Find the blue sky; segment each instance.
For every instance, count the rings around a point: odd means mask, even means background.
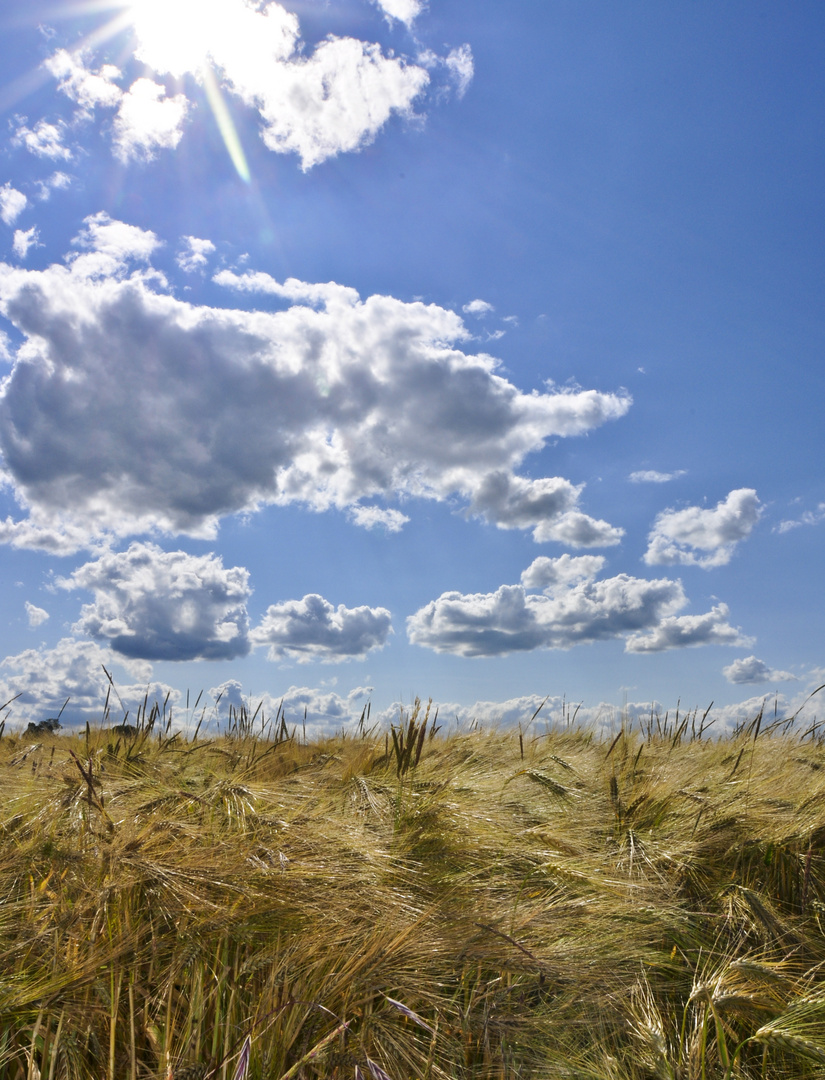
[[[612,724],[620,713],[713,706],[722,725],[759,708],[796,709],[825,678],[823,602],[825,334],[823,11],[819,4],[604,3],[385,0],[8,2],[3,8],[0,185],[0,326],[5,368],[0,399],[1,689],[12,726],[57,714],[70,724],[100,717],[110,671],[126,708],[149,695],[167,696],[184,721],[187,689],[208,705],[259,701],[321,731],[356,722],[366,702],[380,719],[419,695],[460,720],[525,721],[545,698],[550,719],[568,702],[583,703],[581,716]]]

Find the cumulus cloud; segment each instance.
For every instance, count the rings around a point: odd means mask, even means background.
[[[29,128],[21,121],[12,138],[13,145],[25,147],[28,151],[36,156],[48,158],[54,160],[71,160],[73,155],[68,147],[64,143],[67,127],[61,120],[54,124],[42,119],[35,124],[34,128]]]
[[[39,232],[35,226],[27,230],[16,230],[14,234],[12,247],[14,252],[21,260],[25,260],[31,247],[38,246]]]
[[[562,479],[526,480],[515,474],[525,457],[553,438],[583,434],[629,410],[628,396],[582,389],[523,393],[498,372],[498,362],[487,354],[466,354],[458,346],[470,338],[459,315],[444,308],[375,295],[361,301],[354,289],[221,273],[215,280],[240,289],[265,286],[291,303],[286,310],[264,311],[196,306],[176,299],[146,266],[127,274],[130,264],[145,264],[160,242],[154,234],[98,214],[89,218],[68,263],[37,271],[0,264],[0,310],[24,337],[11,374],[0,390],[0,443],[9,480],[28,517],[0,524],[0,541],[55,550],[109,533],[126,536],[156,529],[209,537],[223,516],[269,504],[348,509],[365,524],[401,525],[400,517],[368,510],[368,500],[400,498],[465,499],[472,513],[505,528],[533,528],[536,539],[553,539],[576,546],[617,542],[621,532],[576,510],[580,488]],[[253,430],[255,439],[237,437]]]
[[[27,197],[21,192],[14,188],[8,182],[0,188],[0,216],[5,224],[12,226],[29,202]]]
[[[482,317],[495,309],[492,304],[480,299],[476,299],[463,306],[462,311],[467,314]]]
[[[475,489],[468,514],[479,516],[503,529],[528,528],[533,527],[533,539],[537,542],[556,541],[574,547],[610,546],[619,543],[625,532],[603,521],[594,519],[576,509],[583,485],[575,485],[560,477],[530,480],[502,470],[496,470],[481,478]]]
[[[603,568],[606,560],[603,556],[571,556],[566,554],[557,558],[539,557],[521,574],[521,584],[527,589],[544,589],[551,590],[559,585],[565,587],[584,581],[593,581]]]
[[[64,49],[60,49],[45,61],[45,67],[58,81],[58,89],[79,105],[82,113],[90,113],[98,106],[113,108],[120,104],[124,91],[113,81],[121,77],[120,69],[108,63],[95,72],[85,66],[83,58]]]
[[[38,193],[37,197],[42,201],[46,201],[50,198],[52,190],[58,190],[68,188],[71,184],[71,177],[67,174],[61,171],[56,171],[44,181],[37,181]]]
[[[50,616],[46,610],[26,601],[25,608],[27,615],[28,624],[30,628],[36,628],[43,624]]]
[[[422,0],[373,0],[376,4],[389,18],[398,20],[410,27],[421,12],[424,6]]]
[[[772,669],[762,660],[753,655],[741,659],[737,659],[721,670],[729,683],[736,684],[755,684],[767,682],[789,681],[797,679],[794,675],[788,672]]]
[[[605,563],[603,556],[562,556],[556,559],[538,558],[522,574],[521,585],[502,585],[495,593],[467,594],[448,591],[406,619],[409,641],[439,651],[468,657],[501,655],[539,649],[568,649],[576,645],[611,639],[624,639],[627,653],[651,652],[702,644],[725,644],[740,645],[752,643],[725,621],[729,610],[722,604],[703,616],[677,616],[688,601],[680,581],[666,579],[644,580],[624,574],[596,580]],[[543,588],[543,595],[531,595],[527,590]]]
[[[592,518],[580,511],[568,511],[555,520],[546,520],[539,523],[532,534],[536,542],[554,541],[576,548],[613,546],[621,542],[624,532],[621,528],[612,526],[604,520]]]
[[[675,616],[664,618],[648,632],[634,634],[627,640],[626,651],[632,653],[651,653],[677,648],[711,645],[749,646],[753,644],[753,639],[743,635],[739,629],[731,626],[727,621],[729,610],[726,604],[717,604],[709,612],[701,615]]]
[[[134,82],[127,93],[123,95],[114,123],[114,148],[116,156],[124,162],[134,159],[151,160],[159,149],[175,149],[183,135],[183,126],[189,107],[189,102],[182,93],[167,99],[165,87],[147,78],[140,78]]]
[[[96,72],[86,66],[84,56],[60,49],[46,61],[46,67],[58,81],[58,89],[79,105],[80,118],[88,119],[97,107],[117,110],[112,127],[114,154],[124,162],[134,159],[151,160],[160,148],[174,149],[179,143],[190,104],[183,93],[167,98],[164,86],[147,77],[138,78],[126,92],[114,81],[122,76],[120,70],[112,65],[105,65]]]
[[[650,565],[695,565],[706,569],[728,564],[739,542],[747,538],[759,520],[762,510],[756,491],[748,487],[732,491],[711,510],[693,506],[680,510],[667,510],[659,514],[649,535],[649,545],[643,560]]]
[[[342,152],[355,150],[372,141],[393,113],[410,116],[413,102],[430,82],[426,71],[397,57],[384,55],[378,45],[349,38],[328,37],[309,53],[302,47],[298,18],[273,1],[260,11],[240,0],[227,0],[173,32],[146,6],[135,13],[135,28],[141,44],[136,55],[160,74],[182,75],[186,70],[198,75],[207,56],[221,74],[224,86],[257,112],[261,120],[263,142],[275,152],[299,154],[304,170]],[[385,0],[395,5],[401,15],[410,15],[415,4],[410,0]]]
[[[73,278],[91,280],[123,277],[131,262],[147,263],[152,254],[160,245],[160,241],[154,233],[110,218],[104,211],[83,219],[85,227],[72,243],[81,251],[67,256]]]
[[[481,517],[503,529],[532,528],[535,542],[555,541],[577,548],[615,545],[621,541],[624,531],[587,515],[577,509],[583,486],[558,477],[529,480],[505,470],[496,470],[486,474],[477,484],[468,513]]]
[[[662,472],[654,470],[645,470],[632,472],[629,476],[629,480],[634,483],[655,483],[659,484],[668,482],[686,475],[687,470],[681,469],[670,472]]]
[[[292,600],[269,606],[261,623],[251,632],[250,637],[255,646],[269,645],[268,658],[273,661],[296,660],[301,663],[315,661],[334,663],[350,659],[363,659],[371,650],[383,648],[392,630],[390,612],[384,608],[334,606],[318,594],[308,594],[301,600]]]
[[[181,238],[183,246],[176,258],[177,265],[187,273],[192,273],[205,267],[208,262],[208,256],[216,250],[214,243],[207,239],[202,239],[191,236],[185,236]]]
[[[133,713],[148,692],[150,701],[163,701],[169,693],[173,702],[179,697],[171,688],[152,680],[151,666],[143,662],[119,659],[95,642],[64,638],[53,648],[28,649],[18,654],[5,657],[0,664],[0,690],[6,700],[20,693],[10,710],[11,721],[18,726],[56,716],[68,698],[69,702],[61,716],[64,726],[89,720],[93,722],[101,720],[110,685],[104,667],[116,676],[117,695],[112,694],[110,722],[115,723],[122,719],[121,704]]]
[[[148,660],[234,659],[249,652],[247,601],[250,594],[247,571],[241,567],[225,568],[217,555],[193,556],[182,551],[164,552],[154,544],[134,543],[123,553],[110,552],[78,568],[68,577],[56,582],[63,589],[84,589],[94,593],[94,602],[83,607],[73,632],[109,642],[114,650],[123,656]]]
[[[522,585],[503,585],[495,593],[466,595],[448,591],[406,619],[410,642],[441,652],[469,657],[506,655],[513,652],[541,649],[567,649],[578,644],[623,637],[632,631],[658,625],[667,615],[685,606],[686,599],[680,582],[663,579],[648,581],[623,575],[608,579],[582,582],[546,595],[528,595]]]
[[[383,55],[379,46],[350,39],[331,38],[319,45],[311,56],[279,65],[270,75],[259,81],[248,78],[249,73],[240,68],[227,74],[229,85],[247,104],[256,105],[264,125],[262,135],[265,145],[274,152],[299,154],[304,171],[339,153],[357,150],[371,142],[393,113],[410,116],[413,102],[429,83],[429,77],[423,69]]]
[[[378,44],[330,35],[310,50],[301,39],[298,17],[274,1],[260,7],[241,0],[223,0],[222,4],[161,6],[146,4],[136,6],[131,18],[138,41],[135,57],[160,76],[169,75],[179,80],[188,72],[201,81],[217,77],[225,89],[258,114],[263,141],[273,152],[297,154],[305,171],[338,153],[355,151],[370,143],[393,115],[412,118],[414,104],[431,82],[427,69],[393,54],[385,55]],[[138,79],[126,93],[116,84],[122,73],[110,64],[94,71],[92,55],[58,50],[45,64],[63,92],[78,104],[81,117],[89,117],[97,107],[120,109],[114,127],[116,151],[125,159],[151,156],[157,148],[177,146],[189,102],[181,95],[164,100],[164,88],[149,78]],[[433,61],[449,76],[459,97],[465,92],[474,72],[470,46],[464,45]],[[375,0],[388,17],[410,25],[422,9],[421,0]]]

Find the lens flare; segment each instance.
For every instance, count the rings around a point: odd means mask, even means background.
[[[211,67],[207,61],[202,68],[202,74],[205,92],[229,156],[239,176],[247,183],[252,179],[241,142],[217,80]]]

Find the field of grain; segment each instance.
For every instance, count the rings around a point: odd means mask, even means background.
[[[0,748],[0,1080],[143,1080],[338,1078],[445,1080],[503,1078],[722,1080],[729,1077],[798,1078],[825,1076],[825,747],[817,731],[764,716],[716,739],[697,714],[623,726],[609,736],[528,718],[520,729],[447,733],[418,705],[389,731],[367,730],[309,743],[283,723],[234,714],[221,737],[178,733],[158,709],[143,711],[131,728],[1,735]]]

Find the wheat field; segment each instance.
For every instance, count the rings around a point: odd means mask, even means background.
[[[388,731],[368,729],[310,742],[283,720],[233,712],[219,737],[178,731],[160,707],[144,707],[133,725],[68,733],[2,733],[0,745],[0,1080],[177,1080],[289,1078],[663,1080],[825,1077],[825,751],[818,729],[762,715],[719,738],[697,713],[623,725],[609,735],[528,717],[517,730],[447,731],[418,703]]]

